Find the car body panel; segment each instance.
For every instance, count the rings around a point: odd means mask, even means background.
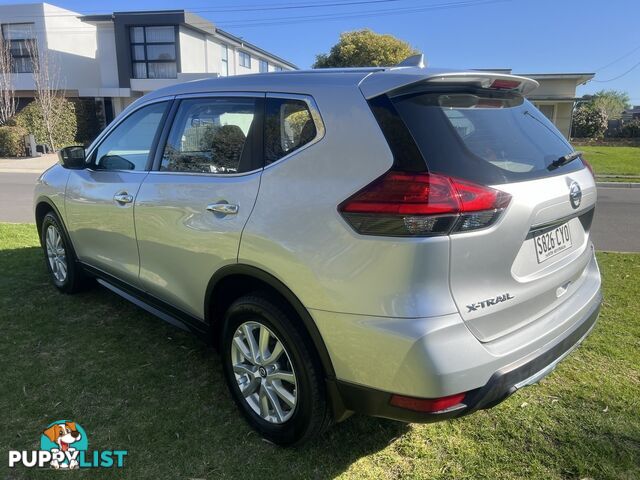
[[[140,285],[149,293],[201,319],[205,319],[204,300],[208,283],[213,274],[222,267],[237,262],[241,234],[255,203],[260,181],[260,171],[244,175],[212,175],[182,174],[163,172],[151,172],[146,178],[136,199],[136,227],[140,257]],[[224,216],[207,210],[207,205],[215,203],[228,203],[238,205],[238,214]]]
[[[35,185],[33,204],[35,209],[40,203],[45,202],[51,204],[64,219],[65,209],[64,201],[67,182],[71,171],[63,167],[58,163],[56,163],[40,175]]]
[[[476,389],[486,384],[495,372],[522,358],[532,355],[540,355],[591,318],[592,314],[601,304],[600,275],[591,247],[589,253],[590,260],[579,292],[535,321],[493,342],[482,343],[471,333],[458,313],[438,317],[407,319],[344,314],[311,309],[311,313],[325,341],[339,380],[387,392],[421,398],[436,398]]]
[[[113,199],[116,194],[128,194],[135,198],[142,181],[148,173],[141,171],[99,171],[86,169],[71,171],[67,185],[65,197],[65,220],[69,235],[74,245],[78,259],[103,270],[135,286],[139,286],[139,260],[134,220],[134,202],[122,204]]]
[[[447,238],[409,239],[361,236],[354,232],[337,211],[338,204],[389,169],[393,161],[390,150],[364,100],[355,87],[344,87],[313,95],[325,121],[326,137],[311,148],[302,150],[264,170],[256,205],[243,234],[239,255],[239,262],[260,268],[275,276],[292,289],[306,307],[348,313],[403,317],[416,317],[448,314],[456,311],[447,283],[449,248]]]

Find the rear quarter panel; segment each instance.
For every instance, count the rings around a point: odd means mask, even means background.
[[[316,101],[325,125],[325,137],[316,144],[266,168],[263,173],[256,205],[243,233],[238,261],[265,270],[279,279],[293,291],[307,308],[368,315],[407,317],[442,315],[456,311],[448,289],[449,238],[413,239],[386,238],[357,235],[338,213],[337,205],[391,168],[393,158],[379,127],[360,91],[354,86],[334,86],[330,88],[316,88],[308,92]]]

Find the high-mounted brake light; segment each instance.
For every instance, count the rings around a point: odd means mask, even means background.
[[[515,80],[495,79],[491,84],[489,88],[498,89],[503,89],[510,90],[515,89],[519,87],[522,82]]]
[[[338,210],[349,224],[359,233],[369,235],[394,236],[433,236],[484,228],[495,222],[504,208],[509,204],[511,196],[504,192],[463,180],[437,174],[400,172],[392,170],[372,182],[338,206]]]

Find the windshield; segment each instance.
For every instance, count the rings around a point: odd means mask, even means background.
[[[582,162],[578,160],[550,171],[547,167],[554,161],[574,150],[552,123],[537,109],[520,95],[512,93],[480,90],[475,92],[447,93],[417,93],[394,98],[392,100],[398,112],[411,132],[427,163],[429,170],[489,185],[529,180],[575,171],[583,167]]]

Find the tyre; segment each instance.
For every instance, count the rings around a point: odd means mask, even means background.
[[[83,273],[82,269],[78,263],[73,248],[59,219],[53,212],[49,212],[44,217],[41,228],[41,243],[44,251],[46,264],[51,280],[58,290],[70,294],[81,290],[86,284],[87,280]]]
[[[331,412],[327,401],[322,370],[314,349],[294,315],[264,294],[259,293],[244,296],[235,301],[226,312],[221,339],[221,352],[225,378],[233,398],[251,426],[269,441],[281,445],[301,444],[322,433],[331,423]]]

